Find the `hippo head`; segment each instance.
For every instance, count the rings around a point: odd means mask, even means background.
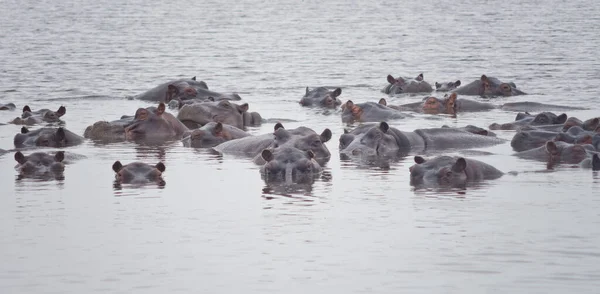
[[[388,75],[387,78],[388,83],[389,83],[392,85],[399,87],[404,86],[402,85],[406,84],[406,80],[402,77],[395,78],[391,75]]]
[[[0,104],[0,110],[14,110],[16,107],[17,106],[13,103],[8,103],[6,104]]]
[[[286,147],[282,148],[278,148],[274,150],[266,149],[262,151],[261,156],[266,162],[261,168],[260,171],[265,181],[270,182],[301,183],[310,183],[322,170],[321,166],[314,160],[315,154],[311,151],[304,151],[291,147]]]
[[[422,108],[423,113],[433,114],[443,113],[452,114],[456,114],[456,110],[457,106],[456,104],[457,94],[453,93],[450,95],[443,98],[445,99],[439,99],[435,97],[427,97],[423,99]]]
[[[34,142],[35,146],[54,147],[63,147],[68,145],[67,135],[64,128],[60,127],[56,129],[45,129],[42,131],[37,133],[35,137]],[[31,132],[25,127],[21,127],[21,134],[28,134]]]
[[[240,129],[244,129],[244,113],[248,111],[249,107],[248,102],[240,105],[226,100],[216,102],[206,102],[184,105],[180,110],[177,117],[183,124],[192,129],[197,128],[213,121],[234,126]]]
[[[165,98],[165,103],[168,103],[173,100],[179,101],[192,99],[197,97],[198,91],[193,87],[187,83],[181,82],[182,83],[172,84],[168,85]]]
[[[324,87],[321,87],[310,90],[306,86],[306,92],[300,101],[300,105],[307,106],[317,105],[328,108],[335,108],[343,102],[338,98],[342,92],[341,88],[337,88],[332,91]]]
[[[58,151],[54,156],[44,152],[36,152],[26,156],[19,151],[15,153],[14,157],[18,164],[15,168],[19,171],[21,176],[32,175],[44,175],[60,173],[64,172],[64,166],[63,162],[64,158],[64,151]]]
[[[542,125],[559,124],[563,124],[565,123],[567,119],[567,115],[565,113],[558,115],[555,114],[551,112],[541,112],[534,117],[530,124],[531,125]]]
[[[595,118],[589,119],[584,122],[575,117],[570,117],[564,122],[563,131],[567,131],[568,130],[572,127],[576,126],[580,127],[585,130],[590,131],[595,131],[599,126],[600,128],[600,118]]]
[[[125,128],[126,137],[133,140],[147,138],[156,138],[173,137],[177,134],[173,127],[163,116],[165,109],[165,104],[161,102],[154,113],[144,108],[139,108],[135,114],[134,120],[130,125]]]
[[[435,85],[436,91],[440,91],[441,92],[445,91],[449,91],[453,90],[457,88],[461,85],[461,81],[459,80],[458,80],[454,82],[449,82],[441,83],[435,82]]]
[[[102,140],[115,141],[113,142],[124,140],[126,139],[125,132],[125,126],[118,124],[113,124],[109,122],[105,121],[98,121],[92,125],[87,127],[84,132],[84,137],[94,140]]]
[[[377,125],[374,125],[365,132],[357,135],[350,133],[346,133],[341,136],[339,140],[339,147],[341,152],[347,155],[362,156],[380,156],[389,155],[399,151],[399,147],[396,138],[389,132],[389,126],[386,122],[382,122]]]
[[[506,96],[521,95],[525,94],[525,93],[517,89],[515,84],[511,82],[512,83],[505,83],[495,78],[488,78],[485,74],[480,77],[481,84],[480,95],[485,96],[485,95],[498,96]]]
[[[587,144],[571,144],[559,141],[548,141],[545,145],[545,150],[547,154],[548,158],[548,164],[551,164],[560,162],[572,164],[576,164],[579,163],[588,157],[588,151],[595,151],[594,146]]]
[[[279,123],[275,125],[273,136],[274,134],[273,148],[286,147],[293,147],[303,151],[311,151],[317,161],[321,164],[323,164],[329,160],[331,156],[330,152],[325,144],[327,142],[331,139],[332,135],[331,129],[325,128],[321,134],[318,134],[311,130],[306,128],[299,128],[294,131],[288,131]]]
[[[363,112],[362,108],[358,105],[354,104],[352,100],[348,100],[345,104],[343,104],[341,108],[342,110],[342,117],[343,121],[348,122],[361,121],[362,119]]]
[[[467,162],[463,157],[441,156],[428,160],[427,160],[420,156],[415,156],[414,160],[416,164],[409,168],[410,174],[410,184],[419,187],[423,186],[426,187],[464,187],[467,181],[467,173],[466,175]]]
[[[197,129],[193,131],[190,135],[190,146],[198,148],[207,147],[213,147],[224,142],[231,140],[232,136],[227,129],[223,127],[223,124],[219,122],[217,123],[211,122],[203,127],[202,129]]]
[[[25,105],[23,108],[23,111],[21,116],[23,119],[29,117],[33,116],[37,114],[40,115],[42,120],[46,122],[58,122],[63,115],[66,114],[66,107],[62,106],[59,107],[57,111],[53,111],[45,109],[44,110],[37,113],[33,112],[29,106]]]
[[[120,161],[115,161],[112,168],[115,173],[115,180],[119,183],[129,183],[142,184],[151,182],[155,182],[164,183],[162,178],[162,174],[165,170],[165,165],[161,162],[160,162],[153,166],[145,163],[139,162],[134,162],[126,165],[122,165]]]

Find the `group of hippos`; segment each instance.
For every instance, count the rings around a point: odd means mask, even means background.
[[[600,171],[600,122],[598,117],[583,121],[563,113],[558,115],[550,111],[576,110],[585,108],[529,102],[506,103],[502,105],[460,98],[459,95],[489,97],[525,95],[513,82],[505,82],[485,75],[463,86],[460,81],[429,84],[420,73],[415,78],[387,76],[387,84],[382,91],[387,94],[420,93],[446,92],[443,97],[428,96],[417,102],[401,105],[389,105],[384,97],[376,102],[355,103],[348,99],[344,104],[340,99],[342,88],[319,87],[307,90],[299,102],[303,106],[340,110],[343,123],[360,123],[351,130],[345,129],[339,138],[339,150],[342,157],[376,161],[433,151],[484,147],[500,144],[506,141],[497,137],[491,130],[516,130],[511,144],[517,156],[547,162],[549,166],[565,163]],[[252,135],[244,131],[246,127],[259,125],[266,121],[257,113],[249,111],[248,103],[237,104],[241,97],[235,93],[222,93],[209,90],[207,84],[194,78],[180,79],[161,84],[131,98],[158,103],[152,106],[138,109],[134,115],[125,115],[115,121],[99,121],[87,127],[82,137],[61,126],[67,109],[63,106],[54,111],[45,108],[35,111],[24,105],[22,114],[9,123],[23,125],[21,132],[14,137],[16,168],[21,176],[64,172],[64,151],[24,153],[20,150],[42,146],[57,148],[78,145],[86,139],[106,143],[129,141],[160,144],[171,140],[181,140],[184,146],[196,148],[210,148],[222,154],[235,154],[250,158],[259,166],[263,180],[271,182],[298,183],[311,182],[320,174],[331,155],[325,144],[332,138],[332,132],[325,128],[320,134],[306,126],[288,130],[278,121],[274,126],[273,132],[260,135]],[[458,156],[443,155],[427,159],[421,156],[414,156],[415,164],[409,168],[411,185],[418,187],[463,187],[470,182],[498,178],[504,174],[494,167],[481,161]],[[518,112],[515,121],[491,125],[486,129],[471,125],[459,128],[445,126],[407,131],[402,131],[389,125],[390,121],[411,117],[411,113],[442,114],[456,115],[461,112],[487,111],[493,109]],[[117,160],[112,166],[118,183],[161,182],[165,166],[162,162],[154,165],[141,162],[124,164]],[[11,103],[0,105],[0,110],[15,110],[16,106]],[[46,126],[33,130],[26,127],[41,124]],[[176,116],[168,112],[167,108],[179,110]]]

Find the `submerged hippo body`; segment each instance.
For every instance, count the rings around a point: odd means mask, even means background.
[[[0,102],[0,110],[14,110],[16,109],[16,105],[13,103],[1,104]]]
[[[408,117],[412,117],[412,115],[403,113],[380,103],[368,102],[355,104],[349,99],[342,107],[342,122],[346,123],[363,122],[370,122],[385,121],[399,119],[403,119]]]
[[[224,101],[195,103],[188,105],[184,105],[180,110],[177,117],[181,122],[191,129],[198,128],[210,122],[221,122],[221,123],[234,126],[240,129],[244,129],[245,124],[248,120],[253,121],[252,114],[250,114],[250,119],[244,114],[249,110],[248,102],[240,105],[229,101]]]
[[[489,77],[485,75],[482,75],[479,80],[476,80],[470,83],[451,91],[460,95],[474,95],[495,97],[496,96],[509,96],[524,95],[527,94],[518,89],[515,84],[511,82],[507,83],[503,82],[498,79],[494,77]]]
[[[440,83],[436,82],[435,85],[436,91],[441,92],[445,92],[450,91],[456,89],[461,85],[461,81],[459,80],[458,80],[454,82],[446,82]]]
[[[193,130],[187,137],[182,140],[184,147],[205,148],[214,147],[224,142],[249,136],[251,135],[242,130],[232,126],[220,123],[211,122],[198,129]]]
[[[14,136],[14,144],[16,148],[20,148],[37,146],[54,147],[65,147],[79,145],[84,141],[84,138],[62,127],[56,128],[41,128],[30,132],[26,127],[21,127],[21,133]]]
[[[560,128],[562,128],[562,126],[567,120],[567,116],[565,113],[558,115],[551,112],[542,112],[536,115],[531,115],[527,113],[524,114],[522,113],[517,114],[515,122],[506,123],[502,124],[494,123],[489,126],[489,130],[517,130],[517,129],[529,126],[540,126],[555,125]]]
[[[517,153],[514,155],[521,158],[547,162],[550,164],[565,163],[572,164],[576,164],[582,161],[595,151],[595,148],[590,144],[571,144],[559,141],[548,141],[542,146]]]
[[[384,87],[385,88],[381,91],[387,94],[415,93],[428,93],[433,91],[432,86],[424,80],[423,74],[421,72],[417,77],[413,78],[399,77],[395,78],[391,75],[387,76],[388,85]]]
[[[53,175],[58,176],[62,174],[65,168],[65,166],[63,162],[65,155],[63,151],[56,152],[54,155],[43,152],[36,152],[26,156],[18,150],[14,156],[14,157],[18,164],[14,167],[19,173],[19,177],[41,177]]]
[[[511,141],[511,146],[514,151],[520,152],[529,150],[540,147],[545,145],[547,141],[552,140],[559,134],[557,132],[540,130],[518,130],[513,137]]]
[[[464,188],[468,183],[486,180],[492,180],[502,177],[504,173],[492,166],[486,163],[477,160],[454,156],[440,156],[427,160],[419,156],[415,156],[414,160],[416,164],[410,167],[410,184],[418,188],[435,187],[457,187]]]
[[[333,90],[333,91],[325,87],[318,87],[311,90],[307,86],[305,94],[301,99],[299,103],[303,106],[316,106],[328,108],[335,108],[343,102],[338,98],[342,92],[341,88],[337,88]]]
[[[219,93],[208,90],[208,87],[204,81],[196,81],[195,76],[191,79],[180,79],[167,82],[159,85],[143,93],[132,97],[135,99],[150,101],[163,102],[167,103],[171,100],[179,100],[198,99],[205,100],[212,96],[214,100],[241,100],[240,96],[235,93]]]
[[[115,173],[115,181],[119,184],[139,184],[153,183],[165,184],[161,174],[165,171],[165,165],[161,162],[155,165],[151,165],[140,162],[134,162],[124,165],[122,165],[120,161],[115,161],[112,168]]]
[[[125,128],[125,135],[128,140],[143,140],[155,142],[160,141],[176,139],[181,139],[191,131],[180,121],[176,117],[169,113],[165,112],[165,104],[161,102],[155,111],[150,111],[145,108],[139,108],[136,112],[133,122],[126,127]]]
[[[48,109],[41,109],[33,112],[27,104],[23,109],[21,116],[14,119],[10,123],[14,124],[23,125],[34,125],[44,123],[64,123],[60,118],[66,113],[66,109],[64,106],[60,106],[57,111],[53,111]]]
[[[322,172],[322,168],[314,158],[315,156],[312,151],[303,151],[297,148],[291,147],[281,147],[273,150],[266,149],[261,152],[261,157],[265,163],[260,169],[261,177],[267,182],[304,183],[312,183],[317,176]]]

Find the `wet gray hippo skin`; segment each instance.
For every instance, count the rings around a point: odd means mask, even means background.
[[[189,83],[183,87],[181,84],[177,85],[172,84],[168,85],[164,100],[167,103],[173,100],[181,101],[190,100],[190,99],[203,101],[210,100],[214,101],[227,100],[232,100],[237,101],[242,99],[237,93],[220,93],[208,90],[207,88],[190,86]]]
[[[98,142],[109,143],[113,143],[126,141],[125,128],[132,124],[136,118],[136,114],[132,115],[122,115],[120,120],[106,121],[99,121],[87,127],[84,132],[84,137]],[[145,109],[149,112],[156,113],[158,108],[155,106],[150,106]],[[137,115],[141,114],[139,108],[136,112]]]
[[[599,135],[600,128],[594,131],[585,131],[582,127],[578,126],[574,126],[563,132],[558,132],[554,138],[555,141],[561,141],[569,143],[592,144],[593,138]]]
[[[116,161],[112,166],[112,168],[115,173],[115,181],[119,183],[132,184],[143,184],[155,182],[160,183],[164,183],[162,176],[162,174],[165,170],[165,166],[161,161],[155,165],[150,165],[145,163],[139,162],[133,162],[126,165],[122,165],[121,161]]]
[[[165,104],[161,102],[155,111],[150,111],[145,108],[139,108],[136,112],[133,122],[126,127],[125,128],[125,135],[128,140],[148,140],[152,141],[159,140],[163,140],[180,139],[190,133],[190,130],[180,121],[171,114],[166,112],[165,111]]]
[[[454,156],[440,156],[427,160],[420,156],[415,156],[414,160],[416,164],[409,168],[410,174],[410,184],[418,188],[433,187],[465,187],[469,183],[479,181],[496,179],[502,177],[504,173],[492,166],[486,163],[477,160]]]
[[[412,132],[404,132],[389,126],[385,121],[378,124],[364,124],[351,131],[344,134],[340,137],[339,148],[341,153],[346,155],[365,156],[393,156],[400,153],[430,150],[436,150],[453,149],[458,148],[463,149],[496,145],[506,141],[502,139],[483,135],[478,135],[463,130],[452,128],[441,128],[417,129]]]
[[[600,169],[600,157],[598,153],[594,153],[591,157],[585,159],[578,164],[582,168],[591,169],[594,171],[599,171]]]
[[[584,130],[588,131],[592,131],[599,132],[598,128],[600,128],[600,118],[596,117],[597,118],[591,118],[587,120],[583,121],[575,117],[569,117],[565,123],[564,124],[563,131],[565,131],[574,126],[576,126],[580,127]]]
[[[344,104],[342,106],[342,122],[346,123],[363,122],[372,122],[385,121],[399,119],[403,119],[408,117],[412,117],[412,115],[403,113],[395,109],[391,108],[379,103],[369,102],[355,104],[350,99]]]
[[[8,103],[6,104],[0,104],[0,110],[14,110],[16,109],[16,105],[12,103]]]
[[[60,118],[66,113],[66,109],[64,106],[60,106],[57,111],[53,111],[48,109],[41,109],[33,112],[27,104],[23,109],[21,116],[14,119],[10,123],[14,124],[23,125],[34,125],[44,123],[64,123]]]
[[[511,141],[511,146],[514,151],[520,152],[540,147],[545,145],[547,141],[553,140],[557,136],[558,132],[539,130],[526,130],[528,131],[519,130],[513,137]]]
[[[341,88],[337,88],[333,90],[333,91],[325,87],[318,87],[311,90],[307,86],[305,95],[301,99],[299,103],[303,106],[318,106],[328,108],[335,108],[343,103],[341,101],[338,97],[342,94]]]
[[[510,96],[523,95],[527,94],[517,89],[515,84],[511,82],[507,83],[503,82],[498,79],[494,77],[489,77],[485,75],[482,75],[479,80],[476,80],[468,84],[451,91],[460,95],[474,95],[495,97],[496,96]]]
[[[249,136],[251,135],[244,131],[233,126],[227,125],[220,123],[211,122],[198,129],[193,130],[190,135],[182,140],[184,147],[205,148],[214,147],[224,142]]]
[[[18,150],[14,156],[14,157],[18,164],[14,167],[22,177],[36,176],[40,176],[54,174],[59,174],[63,172],[65,168],[65,166],[63,162],[65,155],[63,151],[59,151],[52,155],[45,152],[36,152],[26,156]]]
[[[322,168],[315,159],[315,154],[311,151],[305,151],[292,147],[281,147],[273,150],[266,149],[261,152],[261,156],[265,164],[260,169],[261,177],[267,182],[304,183],[311,183],[322,172]]]
[[[550,164],[562,163],[577,164],[587,158],[591,152],[595,152],[595,148],[590,144],[571,144],[559,141],[547,141],[545,145],[525,151],[515,153],[515,156],[522,158],[546,162]]]
[[[563,113],[564,114],[557,115],[551,112],[542,112],[536,115],[523,114],[521,113],[517,114],[515,122],[506,123],[502,124],[494,123],[489,126],[489,130],[516,130],[516,129],[528,126],[556,125],[563,125],[567,120],[567,115]]]
[[[14,136],[14,144],[16,148],[20,148],[37,146],[52,147],[65,147],[79,145],[84,141],[84,138],[62,127],[56,128],[41,128],[30,132],[26,127],[21,127],[21,133]]]
[[[159,85],[143,93],[137,95],[132,98],[136,99],[150,101],[165,102],[169,102],[164,100],[168,97],[169,87],[170,86],[176,87],[177,91],[173,93],[174,89],[171,89],[171,95],[172,97],[175,93],[179,93],[183,94],[182,97],[186,97],[186,95],[195,96],[199,91],[204,90],[208,90],[208,87],[205,82],[201,81],[196,81],[196,77],[189,79],[183,79],[173,80]]]
[[[436,91],[443,92],[445,92],[453,90],[457,88],[461,85],[461,81],[459,80],[458,80],[454,82],[445,82],[441,83],[435,82],[435,85]]]
[[[465,125],[467,126],[454,128],[460,130],[479,135],[495,137],[498,136],[493,132],[485,129],[472,125]],[[451,128],[451,127],[447,125],[444,125],[440,128]]]
[[[395,78],[391,75],[387,76],[388,85],[381,91],[387,94],[414,93],[428,93],[433,91],[432,87],[429,83],[425,82],[423,78],[423,74],[422,73],[417,76],[418,77],[412,78],[401,77]]]
[[[213,102],[208,102],[196,103],[188,105],[184,105],[180,110],[177,117],[181,122],[191,129],[198,128],[210,122],[219,122],[234,126],[240,129],[244,129],[244,113],[248,111],[249,107],[247,103],[240,105],[224,100],[223,101]]]

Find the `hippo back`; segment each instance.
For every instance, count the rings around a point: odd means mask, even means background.
[[[475,134],[458,129],[450,128],[432,128],[428,129],[418,129],[413,132],[422,137],[425,143],[425,149],[445,149],[468,148],[484,147],[496,145],[505,142],[505,140],[499,138]]]

